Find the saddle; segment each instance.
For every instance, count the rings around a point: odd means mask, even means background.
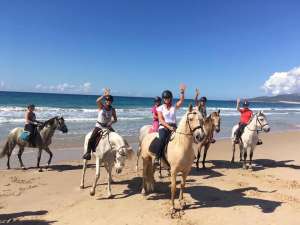
[[[92,140],[91,144],[91,148],[93,152],[95,152],[98,145],[101,139],[110,133],[110,130],[108,129],[102,130],[104,129],[100,129],[97,133],[95,138]]]

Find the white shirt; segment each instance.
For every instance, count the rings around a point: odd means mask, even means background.
[[[97,122],[95,126],[101,128],[101,126],[98,122],[102,123],[102,124],[106,125],[110,122],[112,121],[112,114],[113,108],[109,109],[111,110],[106,110],[103,106],[103,109],[99,110],[98,115]]]
[[[173,105],[168,109],[166,105],[164,104],[160,106],[157,109],[158,112],[161,112],[166,123],[171,123],[176,124],[176,109]]]

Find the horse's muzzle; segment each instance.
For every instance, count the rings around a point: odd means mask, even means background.
[[[264,131],[267,132],[265,133],[270,132],[271,128],[269,127],[265,128],[264,127]]]

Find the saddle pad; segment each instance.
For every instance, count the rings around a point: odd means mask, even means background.
[[[23,131],[20,136],[20,139],[24,141],[28,141],[30,136],[30,132],[28,131]]]
[[[159,154],[160,141],[157,137],[155,138],[154,138],[149,147],[150,152],[157,155]]]

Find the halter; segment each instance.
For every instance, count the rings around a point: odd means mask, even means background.
[[[255,131],[260,132],[258,131],[263,131],[263,127],[268,126],[268,123],[267,123],[263,125],[262,124],[258,119],[258,114],[255,114],[256,118],[256,120],[255,124],[257,128],[257,121],[259,123],[260,127],[260,129],[251,130],[248,126],[247,124],[246,128],[251,131]],[[251,121],[252,123],[252,120]]]
[[[189,112],[191,113],[187,113],[187,120],[186,118],[190,131],[190,133],[186,133],[175,131],[175,133],[182,134],[182,135],[186,135],[193,136],[193,134],[196,130],[200,128],[202,132],[204,132],[203,127],[202,125],[199,125],[192,129],[188,119],[188,115],[193,114],[197,114],[194,112]]]
[[[103,132],[104,134],[102,137],[102,138],[106,136],[107,134],[108,138],[108,142],[110,146],[110,147],[113,151],[114,149],[110,141],[109,135],[111,131],[108,129],[107,128],[105,133],[105,131]],[[115,149],[119,154],[120,155],[123,157],[126,157],[126,153],[122,152],[121,149],[126,147],[126,145],[124,145],[122,146],[117,149]]]

